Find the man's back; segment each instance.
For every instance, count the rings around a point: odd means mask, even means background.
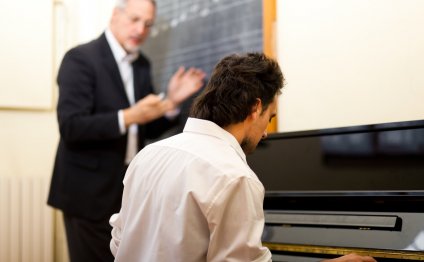
[[[262,185],[246,163],[244,154],[234,137],[211,122],[190,118],[183,134],[178,135],[151,145],[145,148],[130,165],[124,181],[125,188],[123,198],[123,204],[120,214],[111,219],[114,228],[111,246],[117,261],[165,261],[171,259],[175,261],[221,261],[226,260],[251,261],[261,257],[266,261],[270,256],[269,251],[260,245],[260,237],[263,227],[263,218],[262,205],[264,190]],[[117,250],[112,246],[121,241]]]

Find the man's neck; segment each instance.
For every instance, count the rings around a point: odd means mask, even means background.
[[[232,124],[223,128],[225,130],[234,136],[240,145],[243,140],[245,136],[245,124],[244,122],[240,122],[242,123]]]

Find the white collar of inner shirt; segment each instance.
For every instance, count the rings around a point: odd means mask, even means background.
[[[139,54],[137,52],[135,53],[126,54],[122,59],[123,62],[128,62],[130,64],[137,59]]]
[[[139,54],[138,52],[130,53],[129,54],[124,50],[115,37],[108,27],[105,31],[105,35],[114,57],[117,63],[120,63],[127,62],[130,64],[138,58]]]

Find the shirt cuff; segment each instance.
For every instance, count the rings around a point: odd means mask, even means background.
[[[120,134],[123,135],[127,132],[125,125],[123,110],[119,110],[118,113],[118,119]]]
[[[169,111],[165,113],[165,117],[170,120],[173,120],[180,114],[181,110],[180,108],[176,108],[171,111]]]

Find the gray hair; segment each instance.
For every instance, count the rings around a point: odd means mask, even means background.
[[[116,3],[116,5],[114,5],[118,8],[125,8],[127,4],[128,0],[117,0]],[[150,1],[156,8],[156,1],[154,0],[147,0]]]

